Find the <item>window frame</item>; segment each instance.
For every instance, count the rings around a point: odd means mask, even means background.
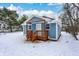
[[[28,24],[28,30],[31,30],[32,28],[32,24]]]
[[[46,24],[45,28],[48,29],[51,27],[49,25],[51,24]]]

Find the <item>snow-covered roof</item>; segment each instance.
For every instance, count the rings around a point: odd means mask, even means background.
[[[55,19],[48,17],[42,17],[36,16],[39,18],[43,19],[48,23],[56,23],[60,25],[61,27],[61,21],[57,20],[59,19]],[[30,17],[23,23],[22,24],[22,25],[26,25],[27,22],[35,16],[32,16]]]
[[[26,23],[34,16],[30,17],[25,21],[20,25],[26,25]]]

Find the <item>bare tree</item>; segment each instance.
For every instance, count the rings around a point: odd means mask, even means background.
[[[64,12],[61,17],[62,21],[63,26],[64,24],[65,31],[70,33],[74,36],[76,40],[78,40],[77,36],[79,29],[79,4],[77,3],[68,3],[64,4]]]

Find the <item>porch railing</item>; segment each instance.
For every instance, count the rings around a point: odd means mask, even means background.
[[[44,41],[48,40],[48,30],[43,30],[45,31],[39,30],[38,30],[33,33],[32,30],[28,30],[27,33],[27,40],[35,41],[36,40],[43,40]]]

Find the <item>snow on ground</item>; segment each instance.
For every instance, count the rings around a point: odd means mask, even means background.
[[[0,32],[0,55],[5,56],[23,56],[21,55],[26,56],[67,56],[65,55],[69,56],[74,55],[79,55],[79,41],[75,40],[70,34],[63,32],[62,33],[62,34],[60,38],[57,42],[51,41],[45,42],[33,43],[29,42],[25,42],[25,40],[23,36],[23,33],[21,32],[15,32],[13,33],[3,33],[1,34]]]

